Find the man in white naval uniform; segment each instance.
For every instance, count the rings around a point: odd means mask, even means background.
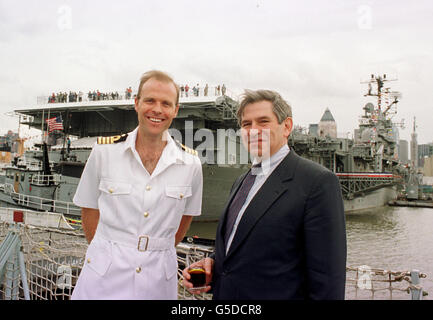
[[[83,268],[72,295],[72,299],[177,299],[177,263],[175,246],[184,236],[189,227],[193,216],[201,215],[202,189],[202,172],[201,163],[196,152],[173,141],[167,130],[178,111],[179,88],[169,76],[159,71],[151,71],[144,74],[141,80],[135,104],[139,125],[134,131],[124,136],[99,139],[89,157],[74,198],[74,203],[82,208],[82,221],[83,229],[89,244]]]

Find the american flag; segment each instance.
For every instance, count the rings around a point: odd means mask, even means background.
[[[49,133],[50,133],[54,130],[62,130],[64,129],[61,116],[57,116],[46,120],[46,122],[48,126]]]

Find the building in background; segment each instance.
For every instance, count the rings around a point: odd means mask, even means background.
[[[404,140],[399,140],[398,147],[398,158],[401,164],[405,165],[409,163],[409,159],[408,154],[409,150],[408,141]]]
[[[13,131],[9,130],[6,135],[0,136],[0,162],[4,163],[8,163],[16,156],[21,156],[24,152],[24,139],[20,139],[18,133],[14,133]]]
[[[337,126],[335,120],[330,111],[327,107],[318,125],[318,135],[322,137],[338,138],[337,137]],[[311,124],[310,127],[311,129]]]
[[[410,159],[411,167],[413,168],[417,168],[418,166],[418,145],[417,141],[416,124],[416,119],[414,116],[413,127],[413,131],[411,134],[410,150],[410,154],[411,158]]]
[[[318,136],[318,124],[310,124],[309,127],[309,134],[313,136]]]
[[[424,176],[433,177],[433,155],[430,156],[425,158],[424,159],[423,172]]]
[[[418,165],[420,168],[424,167],[425,159],[433,155],[433,143],[428,143],[430,144],[419,144],[418,147]]]

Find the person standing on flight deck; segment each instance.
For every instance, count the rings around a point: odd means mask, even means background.
[[[201,214],[202,192],[202,172],[201,163],[196,151],[188,148],[173,140],[168,133],[168,128],[178,113],[179,89],[170,76],[160,71],[149,71],[142,76],[135,102],[139,125],[135,130],[126,135],[111,137],[100,137],[89,156],[74,198],[74,203],[82,208],[82,226],[89,245],[82,270],[72,295],[72,299],[177,299],[177,261],[175,245],[183,239],[193,217]]]

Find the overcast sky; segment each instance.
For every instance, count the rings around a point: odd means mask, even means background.
[[[406,127],[399,132],[402,139],[410,140],[413,118],[417,119],[418,143],[433,142],[433,105],[431,101],[433,90],[433,1],[372,0],[362,1],[353,0],[325,1],[220,0],[216,1],[194,0],[66,1],[0,0],[0,135],[10,129],[17,130],[17,119],[4,114],[15,109],[28,108],[36,105],[36,97],[60,91],[79,90],[123,91],[128,85],[136,89],[141,74],[150,69],[161,69],[171,74],[178,83],[223,84],[239,95],[246,88],[254,89],[265,88],[279,91],[292,106],[295,123],[305,126],[319,121],[327,106],[336,120],[338,133],[351,132],[357,127],[363,105],[372,100],[362,97],[368,88],[360,82],[369,78],[371,74],[385,74],[399,80],[388,84],[403,95],[394,121],[404,120]]]

